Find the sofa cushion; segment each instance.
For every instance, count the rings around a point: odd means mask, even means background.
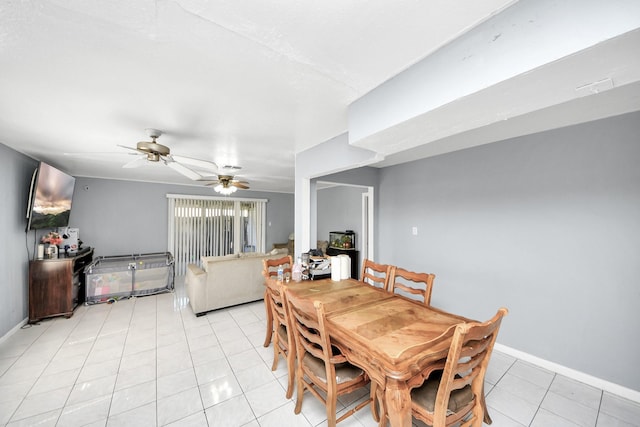
[[[190,304],[194,313],[201,314],[212,310],[262,299],[264,294],[263,259],[278,258],[283,254],[246,253],[241,256],[235,255],[230,255],[218,257],[201,257],[202,269],[193,264],[189,265],[185,282]]]

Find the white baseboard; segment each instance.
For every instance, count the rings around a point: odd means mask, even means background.
[[[640,403],[640,392],[590,375],[567,367],[532,355],[495,342],[494,349],[498,351],[517,358],[540,367],[565,376],[572,379],[603,390],[632,401]]]
[[[25,318],[25,319],[13,328],[0,338],[0,345],[16,332],[23,326],[28,322],[28,318]]]

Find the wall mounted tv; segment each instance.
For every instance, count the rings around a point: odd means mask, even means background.
[[[31,230],[47,228],[65,227],[69,225],[69,220],[75,183],[75,178],[41,161],[38,167],[35,171],[32,178],[27,215],[28,221],[27,230]]]

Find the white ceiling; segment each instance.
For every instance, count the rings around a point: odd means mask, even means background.
[[[515,2],[511,0],[354,1],[332,0],[321,2],[286,1],[128,0],[95,1],[77,0],[27,0],[0,2],[0,142],[39,160],[44,160],[76,176],[81,176],[198,185],[168,167],[150,163],[135,169],[121,167],[131,159],[118,144],[129,146],[147,138],[144,128],[156,128],[165,132],[157,142],[169,146],[174,154],[242,166],[240,174],[256,190],[293,192],[295,153],[347,132],[347,109],[352,102]]]

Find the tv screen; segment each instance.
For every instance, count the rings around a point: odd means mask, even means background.
[[[31,195],[29,215],[29,223],[27,229],[33,230],[47,228],[65,227],[69,225],[69,219],[75,183],[75,178],[43,162],[41,162],[36,170],[31,189]]]

